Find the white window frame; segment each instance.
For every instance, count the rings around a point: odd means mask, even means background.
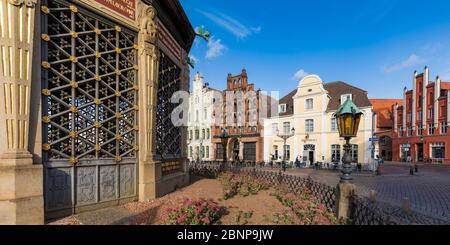
[[[314,100],[311,98],[309,98],[305,100],[305,109],[308,110],[313,110],[314,106]],[[311,103],[308,103],[309,102]]]
[[[278,112],[281,113],[285,113],[287,110],[287,104],[280,104],[278,108]]]
[[[310,133],[314,132],[314,119],[305,119],[305,131],[306,133]],[[312,122],[312,125],[309,125],[308,122]]]
[[[341,106],[347,99],[347,97],[350,97],[351,100],[353,100],[352,94],[342,94],[341,97]]]

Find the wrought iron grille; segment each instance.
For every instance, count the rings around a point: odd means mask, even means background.
[[[156,109],[156,128],[155,133],[156,157],[160,159],[181,159],[181,134],[182,132],[180,127],[175,127],[172,121],[171,114],[178,105],[177,103],[172,103],[171,98],[174,93],[181,90],[181,81],[180,77],[181,73],[181,69],[165,54],[161,50],[160,55],[159,72]]]
[[[47,5],[42,6],[44,30],[42,36],[43,42],[43,88],[44,114],[43,118],[44,126],[44,148],[48,160],[69,159],[72,164],[76,164],[80,159],[114,159],[119,162],[124,158],[135,158],[138,149],[136,135],[137,125],[137,79],[136,75],[137,65],[137,56],[136,34],[83,11],[75,6],[62,1],[48,1]]]

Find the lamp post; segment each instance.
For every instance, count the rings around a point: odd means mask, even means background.
[[[226,145],[228,141],[228,140],[230,137],[228,133],[225,128],[222,128],[221,135],[220,133],[219,137],[221,140],[221,141],[223,148],[223,161],[225,164],[227,160],[226,157]]]
[[[363,114],[359,108],[353,103],[351,99],[347,99],[339,108],[333,116],[336,118],[340,137],[343,137],[345,140],[344,150],[344,154],[342,159],[343,165],[342,175],[340,179],[340,183],[348,183],[352,180],[351,173],[352,173],[351,166],[351,160],[352,160],[350,152],[350,140],[352,137],[356,137],[361,116]]]
[[[292,128],[290,133],[284,132],[282,135],[277,128],[277,136],[283,139],[284,143],[283,146],[283,156],[282,165],[283,171],[286,171],[286,163],[285,165],[286,157],[286,143],[287,139],[288,139],[294,136],[295,134],[295,130],[296,129]]]

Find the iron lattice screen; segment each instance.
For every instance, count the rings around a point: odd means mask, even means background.
[[[137,65],[137,56],[136,34],[103,20],[97,16],[91,16],[72,5],[56,1],[49,1],[48,5],[40,7],[44,15],[44,30],[42,35],[43,43],[43,88],[44,114],[43,118],[44,126],[44,149],[47,153],[48,160],[69,159],[73,165],[81,159],[105,159],[112,158],[119,162],[123,158],[135,158],[138,149],[136,135],[137,125],[137,79],[136,75]]]
[[[159,159],[180,159],[182,147],[181,140],[181,128],[173,125],[172,118],[172,111],[179,105],[176,103],[172,103],[171,98],[174,93],[181,90],[181,81],[180,77],[181,73],[181,69],[165,54],[161,50],[160,55],[159,72],[156,109],[156,127],[155,134],[156,156]]]

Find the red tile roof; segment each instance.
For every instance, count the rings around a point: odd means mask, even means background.
[[[377,123],[376,127],[378,128],[383,127],[383,128],[388,127],[392,127],[393,122],[392,107],[394,105],[397,103],[399,105],[403,103],[403,99],[370,99],[370,101],[373,107],[374,113],[376,113],[377,117]]]

